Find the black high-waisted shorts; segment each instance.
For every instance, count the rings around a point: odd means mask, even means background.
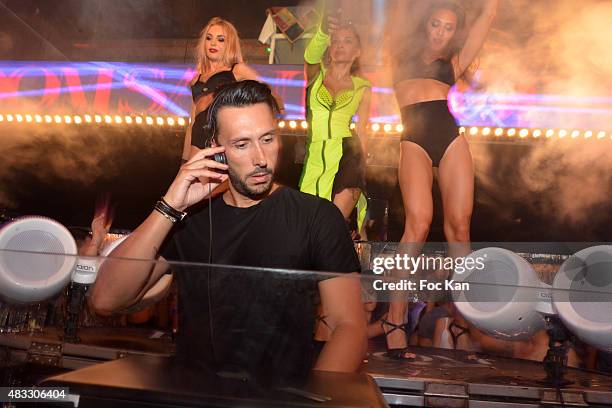
[[[208,112],[209,111],[205,110],[198,113],[195,118],[194,122],[192,126],[191,135],[191,144],[196,147],[202,149],[206,148],[210,142],[209,137],[204,130],[204,126],[205,126],[208,119]]]
[[[458,135],[458,127],[454,117],[449,110],[447,100],[434,100],[405,106],[401,108],[401,114],[404,131],[400,141],[407,141],[415,143],[422,147],[427,153],[431,159],[433,167],[438,167],[442,158],[448,147]]]

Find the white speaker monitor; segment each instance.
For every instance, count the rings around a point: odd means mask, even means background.
[[[23,303],[39,302],[50,298],[58,294],[69,282],[76,260],[77,248],[75,240],[67,229],[59,223],[49,218],[37,216],[29,216],[19,218],[0,226],[0,295],[5,301]]]
[[[600,245],[581,250],[564,262],[554,278],[552,295],[554,308],[565,326],[585,342],[605,351],[612,352],[612,245]]]
[[[543,313],[552,313],[549,289],[541,282],[529,263],[524,259],[513,252],[502,248],[490,247],[475,251],[466,257],[465,265],[471,265],[462,273],[454,272],[453,279],[457,282],[468,282],[471,289],[453,293],[455,305],[464,318],[481,330],[496,338],[507,340],[525,340],[546,327]]]

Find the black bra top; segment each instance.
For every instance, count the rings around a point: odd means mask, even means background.
[[[205,82],[200,81],[201,73],[196,82],[191,86],[192,96],[194,102],[201,97],[215,92],[219,86],[229,83],[236,82],[236,79],[233,73],[233,66],[231,70],[221,71],[214,74]]]
[[[394,83],[396,84],[403,80],[416,79],[434,79],[452,86],[456,83],[453,66],[451,62],[443,59],[438,59],[427,65],[422,59],[417,57],[409,61],[406,61],[399,64],[395,74]]]

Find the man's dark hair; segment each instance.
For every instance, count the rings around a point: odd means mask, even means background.
[[[242,107],[249,106],[260,103],[264,103],[268,105],[276,118],[280,115],[280,110],[269,86],[258,81],[252,80],[244,80],[221,85],[217,90],[214,98],[207,110],[207,122],[205,126],[206,137],[208,141],[206,145],[210,145],[211,141],[216,140],[218,129],[218,112],[225,107]]]

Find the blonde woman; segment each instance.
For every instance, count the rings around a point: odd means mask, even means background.
[[[243,61],[239,37],[236,29],[230,22],[219,17],[213,17],[202,30],[197,47],[197,73],[191,84],[191,89],[193,98],[192,115],[192,125],[188,128],[185,138],[182,159],[186,161],[207,143],[203,130],[206,119],[205,111],[214,97],[215,90],[223,84],[250,79],[257,80],[257,73]]]
[[[367,204],[365,193],[366,175],[365,157],[367,144],[365,132],[369,117],[371,94],[371,83],[358,74],[359,57],[361,56],[361,41],[358,33],[352,24],[341,24],[337,17],[327,16],[306,48],[304,56],[307,84],[306,101],[308,128],[307,150],[299,186],[301,191],[327,199],[337,205],[347,222],[353,210],[357,205],[358,232],[360,231],[365,215]],[[350,123],[356,114],[359,119],[354,133],[351,129]]]

